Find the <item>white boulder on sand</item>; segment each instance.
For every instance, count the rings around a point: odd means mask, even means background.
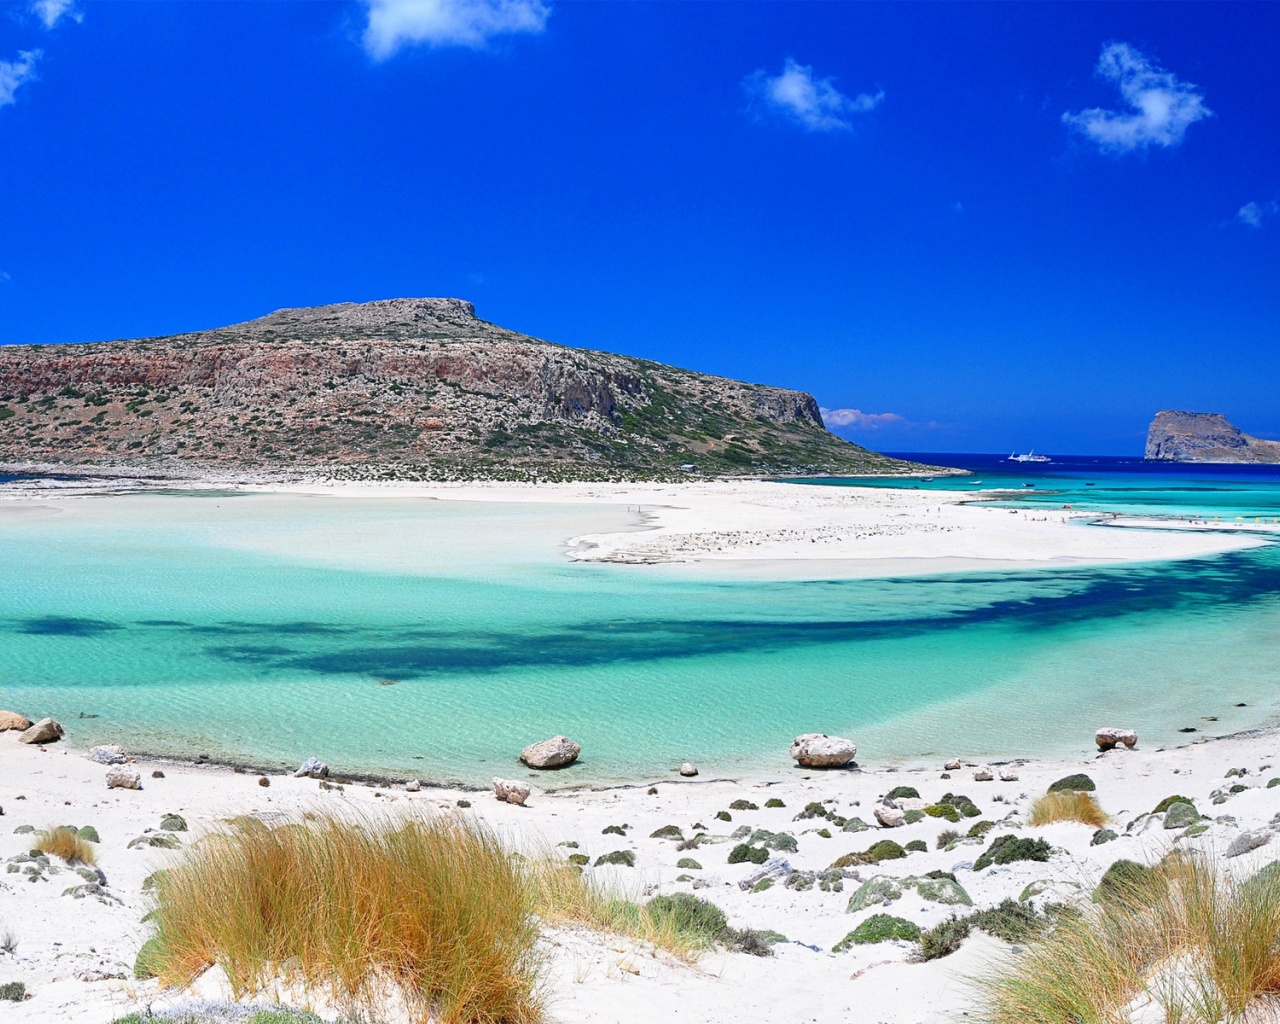
[[[0,710],[0,732],[12,730],[24,731],[32,727],[32,722],[24,716],[16,712],[5,710]]]
[[[907,822],[905,812],[895,807],[880,806],[875,808],[874,815],[881,826],[888,828],[901,827]]]
[[[797,736],[790,747],[790,755],[801,767],[833,768],[844,767],[853,761],[857,752],[857,746],[848,738],[812,733]]]
[[[19,742],[26,744],[41,744],[58,741],[65,733],[61,724],[51,718],[45,718],[26,729],[19,737]]]
[[[993,768],[989,765],[981,765],[973,772],[973,777],[975,781],[993,781],[994,777]]]
[[[308,757],[293,774],[295,778],[307,777],[319,779],[328,777],[330,773],[329,765],[314,757]]]
[[[1138,736],[1136,730],[1111,727],[1106,727],[1097,730],[1095,737],[1096,744],[1100,750],[1104,751],[1113,749],[1122,744],[1126,748],[1132,748],[1137,744]]]
[[[576,761],[581,751],[581,746],[566,736],[558,735],[551,738],[531,744],[522,751],[520,760],[530,767],[540,769],[552,769],[566,767]]]
[[[698,776],[699,772],[696,766],[691,763],[686,761],[681,766],[678,773],[683,777],[694,777]]]
[[[110,768],[106,775],[106,785],[108,789],[125,789],[138,790],[142,788],[140,774],[134,770],[118,766]]]
[[[125,763],[128,759],[121,746],[113,744],[93,746],[87,754],[88,759],[97,763],[107,765],[116,765]]]
[[[495,794],[498,800],[509,803],[524,806],[531,793],[531,788],[526,784],[517,781],[494,778],[493,782]]]

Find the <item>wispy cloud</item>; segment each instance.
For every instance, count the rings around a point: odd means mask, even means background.
[[[882,90],[874,94],[863,93],[851,98],[835,87],[835,78],[816,78],[811,66],[802,65],[788,57],[780,74],[771,76],[763,69],[758,69],[744,79],[744,87],[751,98],[760,100],[767,108],[810,131],[846,131],[852,128],[852,116],[872,110],[883,101],[885,95]]]
[[[1097,75],[1116,84],[1128,110],[1115,111],[1096,108],[1062,114],[1062,121],[1093,141],[1105,152],[1120,154],[1146,149],[1151,146],[1172,147],[1182,143],[1189,125],[1213,115],[1197,86],[1180,79],[1128,43],[1112,42],[1104,45],[1096,70]]]
[[[549,5],[541,0],[364,0],[368,10],[368,23],[363,38],[365,49],[377,60],[387,59],[405,45],[482,47],[494,36],[543,32],[550,10]]]
[[[35,65],[41,56],[41,51],[37,50],[20,51],[15,61],[0,61],[0,107],[13,104],[19,87],[35,77]]]
[[[878,429],[886,427],[911,425],[906,418],[896,413],[867,413],[855,408],[846,408],[830,409],[822,408],[821,413],[826,426],[852,427],[858,429]]]
[[[77,22],[83,21],[83,14],[75,9],[74,0],[32,0],[31,9],[40,19],[46,29],[52,29],[62,17],[66,16]]]
[[[1242,206],[1236,214],[1237,221],[1251,228],[1257,229],[1261,227],[1265,219],[1280,213],[1280,202],[1273,201],[1261,202],[1251,201]]]

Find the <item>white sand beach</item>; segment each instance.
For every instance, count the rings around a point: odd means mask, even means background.
[[[1086,899],[1108,864],[1122,857],[1150,864],[1175,846],[1203,851],[1220,860],[1237,837],[1252,829],[1265,844],[1243,856],[1223,861],[1234,878],[1277,858],[1280,801],[1266,783],[1280,773],[1280,739],[1271,731],[1171,749],[1092,751],[1091,736],[1080,736],[1080,758],[1013,765],[1018,780],[975,782],[972,764],[946,774],[936,770],[877,770],[874,751],[861,755],[862,770],[804,770],[780,750],[776,775],[758,779],[655,779],[654,785],[593,791],[541,791],[539,777],[513,761],[511,778],[525,779],[535,787],[525,808],[498,802],[493,794],[425,788],[407,793],[401,783],[322,789],[315,780],[276,775],[264,789],[254,775],[222,768],[140,761],[141,791],[106,789],[106,769],[76,749],[74,722],[65,741],[43,747],[19,745],[14,732],[0,734],[0,855],[6,861],[26,853],[32,837],[18,828],[93,824],[102,839],[95,849],[107,881],[101,895],[79,898],[63,893],[83,881],[56,863],[36,879],[12,869],[0,875],[0,921],[18,941],[13,954],[0,954],[0,983],[22,979],[32,997],[8,1008],[4,1019],[103,1024],[126,1012],[191,999],[191,993],[160,990],[130,973],[148,927],[141,921],[150,904],[142,880],[183,852],[130,846],[132,839],[157,834],[162,816],[175,813],[184,817],[190,831],[171,833],[186,848],[231,815],[257,815],[265,821],[295,820],[309,810],[379,814],[426,810],[475,816],[496,828],[514,848],[564,856],[566,839],[592,858],[619,849],[635,851],[635,867],[590,867],[634,897],[688,890],[722,906],[733,925],[780,931],[789,940],[764,959],[740,953],[711,952],[691,966],[646,949],[631,940],[579,930],[548,929],[542,941],[550,956],[549,1020],[567,1022],[851,1020],[904,1024],[963,1020],[976,995],[971,982],[992,965],[1011,955],[1010,946],[975,932],[958,953],[926,963],[908,962],[914,943],[889,941],[834,954],[830,948],[877,908],[913,921],[923,927],[939,922],[958,908],[928,901],[909,889],[888,908],[877,906],[853,915],[845,911],[861,883],[879,875],[897,878],[951,870],[977,907],[1019,898],[1033,881],[1049,880],[1040,899]],[[798,851],[780,854],[795,871],[815,871],[886,836],[902,844],[923,840],[929,850],[856,870],[836,892],[777,885],[745,892],[738,883],[758,869],[725,861],[733,841],[704,841],[696,850],[677,851],[677,843],[648,837],[662,826],[726,837],[743,825],[796,836]],[[962,792],[997,824],[991,835],[1031,833],[1048,841],[1055,850],[1048,863],[1019,862],[972,871],[983,846],[936,850],[936,836],[951,825],[934,817],[893,829],[876,828],[873,813],[891,787],[907,784],[934,801],[946,792]],[[1086,772],[1098,785],[1096,794],[1120,838],[1095,847],[1093,827],[1067,822],[1034,829],[1023,824],[1031,800],[1064,774]],[[1171,793],[1189,796],[1210,819],[1195,839],[1163,827],[1162,815],[1145,815]],[[866,832],[830,830],[823,819],[795,819],[808,803],[822,801],[834,813],[873,824]],[[216,970],[196,984],[199,995],[226,996]],[[748,800],[760,809],[732,812],[728,823],[714,818],[735,800]],[[681,857],[694,857],[702,868],[688,872],[675,866]],[[624,836],[602,834],[611,825],[624,826]]]

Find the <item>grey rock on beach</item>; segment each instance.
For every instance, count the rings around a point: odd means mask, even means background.
[[[294,773],[294,777],[327,778],[330,773],[329,765],[314,757],[308,757]]]
[[[26,744],[41,744],[58,741],[64,734],[64,730],[61,724],[51,718],[44,718],[28,728],[19,736],[19,742]]]
[[[905,812],[895,807],[879,806],[874,809],[874,816],[882,827],[890,828],[899,827],[905,824],[906,818]]]
[[[111,744],[94,746],[87,752],[88,759],[97,763],[105,765],[116,765],[126,763],[128,759],[122,748],[118,745]]]
[[[1105,727],[1097,730],[1095,737],[1095,742],[1100,751],[1115,749],[1118,745],[1122,745],[1126,748],[1131,749],[1137,744],[1138,736],[1136,730],[1111,727]]]
[[[493,782],[495,794],[498,800],[521,806],[525,806],[527,800],[531,793],[531,788],[526,784],[517,781],[494,778]]]
[[[581,751],[581,746],[566,736],[558,735],[551,738],[531,744],[522,751],[520,760],[530,767],[540,769],[552,769],[566,767],[576,761]]]
[[[19,713],[8,710],[0,710],[0,732],[14,730],[24,731],[32,727],[32,722],[27,718]]]
[[[125,789],[138,790],[142,788],[140,774],[134,770],[117,766],[110,769],[106,775],[106,785],[108,789]]]
[[[1225,858],[1234,858],[1253,851],[1271,842],[1271,836],[1265,832],[1255,831],[1253,832],[1245,832],[1235,838],[1228,848],[1225,854]]]
[[[678,773],[683,777],[694,777],[698,776],[699,772],[696,766],[691,763],[686,761],[681,766]]]
[[[850,764],[856,756],[857,748],[853,741],[846,738],[824,734],[811,733],[797,736],[791,745],[790,755],[801,767],[822,768],[839,768]]]

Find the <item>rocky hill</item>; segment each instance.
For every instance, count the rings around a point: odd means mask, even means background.
[[[1186,462],[1235,463],[1280,463],[1280,442],[1260,439],[1244,433],[1228,421],[1223,414],[1168,410],[1157,413],[1149,428],[1145,453],[1145,459]]]
[[[455,299],[397,299],[283,310],[244,324],[170,337],[73,345],[0,347],[0,465],[55,464],[175,472],[198,468],[218,473],[325,474],[348,477],[557,479],[670,477],[694,467],[702,475],[896,473],[924,469],[869,452],[829,434],[811,394],[735,381],[605,352],[567,348],[507,330],[477,318],[471,303]]]

